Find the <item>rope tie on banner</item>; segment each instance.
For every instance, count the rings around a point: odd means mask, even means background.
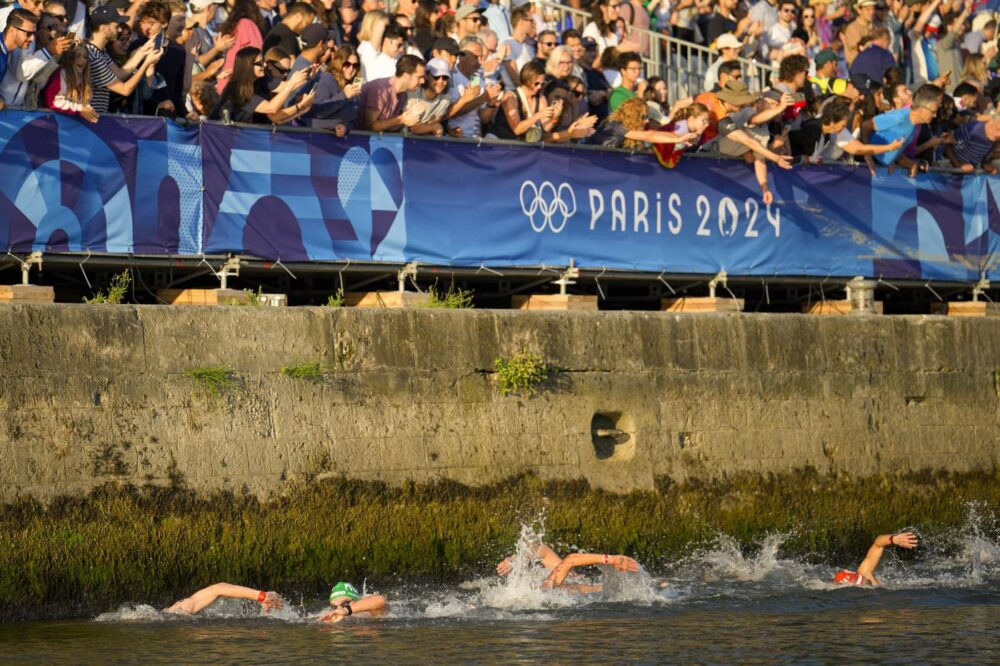
[[[293,280],[297,280],[297,278],[282,262],[280,258],[279,258],[272,264],[271,269],[278,267],[282,268]]]
[[[605,266],[602,266],[601,272],[594,278],[596,287],[599,293],[602,300],[607,300],[603,290],[599,281],[600,278],[607,270]]]
[[[93,288],[86,273],[84,268],[84,264],[91,258],[91,252],[88,248],[86,257],[80,262],[79,267],[86,283],[88,288],[92,290]]]
[[[761,278],[762,284],[764,291],[765,299],[765,303],[770,306],[769,289],[768,284],[764,278]]]
[[[672,295],[676,295],[677,293],[675,289],[671,285],[664,277],[665,271],[661,271],[657,278],[657,280],[666,286],[670,291]]]
[[[501,272],[494,269],[487,267],[483,262],[479,267],[476,272],[477,275],[483,271],[491,273],[500,277],[505,277]]]
[[[924,287],[930,291],[939,301],[944,302],[944,299],[939,295],[937,291],[935,291],[931,285],[931,281],[929,280],[925,283]]]
[[[901,291],[900,288],[885,280],[880,276],[877,280],[876,286],[879,284],[884,284],[890,287],[899,293]]]
[[[347,262],[338,272],[338,278],[340,286],[340,291],[342,295],[346,295],[346,288],[344,282],[343,275],[344,271],[348,269],[351,263],[349,256]]]

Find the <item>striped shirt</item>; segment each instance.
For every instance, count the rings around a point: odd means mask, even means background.
[[[955,143],[953,147],[953,152],[955,156],[961,163],[974,165],[978,167],[987,157],[991,155],[995,147],[994,143],[987,138],[985,130],[985,123],[980,121],[970,121],[957,129],[954,133]]]
[[[102,114],[108,112],[110,92],[107,86],[112,83],[119,80],[112,67],[112,59],[106,51],[98,48],[91,43],[87,43],[86,47],[88,52],[90,67],[91,88],[92,88],[91,106],[97,113]]]

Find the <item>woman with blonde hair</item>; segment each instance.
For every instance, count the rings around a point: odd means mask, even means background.
[[[648,109],[646,102],[642,98],[634,97],[627,100],[605,120],[595,142],[606,147],[637,149],[644,149],[647,144],[693,143],[701,134],[690,131],[683,135],[679,135],[666,131],[652,131],[647,129]]]
[[[985,57],[981,54],[969,54],[966,58],[960,78],[960,82],[967,82],[975,86],[981,93],[990,78]]]
[[[90,67],[88,53],[85,45],[78,44],[65,51],[59,58],[60,69],[54,74],[46,85],[43,95],[46,108],[71,115],[77,115],[91,122],[97,123],[99,116],[90,105],[92,90],[90,82]]]
[[[365,14],[359,31],[357,52],[359,56],[361,65],[361,74],[363,82],[369,81],[368,72],[373,65],[381,50],[384,33],[389,23],[388,15],[383,10],[373,10]]]

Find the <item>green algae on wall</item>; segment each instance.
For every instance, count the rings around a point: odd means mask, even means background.
[[[583,482],[555,483],[522,476],[490,487],[469,488],[452,482],[395,487],[373,482],[331,480],[300,485],[270,501],[229,493],[198,495],[179,484],[172,488],[104,486],[85,498],[62,499],[45,506],[29,499],[0,508],[0,620],[98,612],[127,601],[162,604],[218,579],[316,596],[334,580],[367,578],[377,585],[397,580],[455,580],[463,576],[489,575],[495,562],[512,548],[521,524],[545,513],[546,539],[553,544],[632,554],[654,572],[721,532],[748,544],[773,531],[791,532],[783,547],[785,554],[842,563],[855,561],[877,533],[915,525],[926,539],[965,522],[968,502],[979,502],[989,511],[1000,509],[1000,475],[995,471],[960,474],[932,473],[887,478],[831,479],[807,470],[779,476],[739,475],[716,481],[679,485],[663,480],[656,491],[617,495],[594,490]]]

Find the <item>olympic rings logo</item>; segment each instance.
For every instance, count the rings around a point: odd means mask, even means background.
[[[534,182],[527,180],[522,183],[520,190],[520,201],[523,213],[528,217],[533,230],[540,233],[547,227],[554,233],[558,233],[562,231],[570,217],[576,213],[576,200],[571,186],[566,183],[562,183],[557,187],[548,181],[542,182],[540,186],[536,186]],[[562,219],[557,223],[557,213]],[[540,215],[540,219],[536,219],[536,214]]]

